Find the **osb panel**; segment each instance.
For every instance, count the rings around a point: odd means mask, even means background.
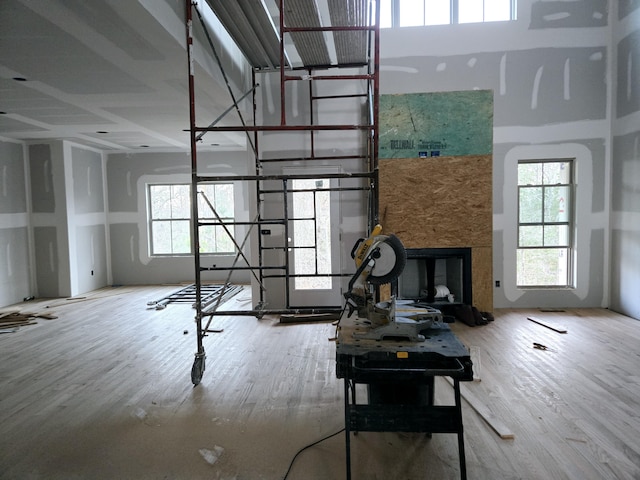
[[[385,233],[393,233],[399,237],[407,248],[423,248],[492,246],[492,155],[478,155],[476,156],[414,158],[408,159],[379,159],[380,187],[379,197],[380,219]]]
[[[472,250],[472,281],[473,305],[477,307],[480,311],[493,312],[493,290],[492,286],[493,282],[492,263],[492,247],[474,247]]]
[[[379,159],[380,187],[379,197],[380,221],[386,234],[392,233],[398,236],[407,248],[445,248],[472,247],[472,274],[473,304],[481,311],[493,311],[492,234],[492,155],[415,158],[407,159]]]

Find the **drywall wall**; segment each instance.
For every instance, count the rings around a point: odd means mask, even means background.
[[[58,229],[54,226],[40,226],[33,228],[35,259],[36,270],[37,294],[38,297],[52,298],[57,297],[70,295],[70,293],[64,295],[61,291],[61,285],[59,275],[61,265],[59,252],[60,248],[58,240]],[[71,292],[68,288],[66,291]]]
[[[612,177],[611,240],[611,308],[640,320],[640,227],[640,1],[619,2],[618,14],[615,18],[614,48],[616,61],[616,81],[615,110],[613,122],[613,138],[611,172]]]
[[[32,208],[30,224],[33,228],[33,251],[36,289],[32,294],[39,297],[54,297],[78,295],[108,285],[108,258],[106,238],[106,219],[103,180],[104,182],[102,153],[64,141],[50,141],[31,144],[28,148],[29,160],[30,196]]]
[[[108,204],[108,234],[111,256],[112,284],[145,284],[193,282],[195,277],[193,256],[150,256],[148,236],[146,194],[148,183],[191,183],[191,161],[189,153],[158,153],[114,154],[108,155],[106,164]],[[219,153],[203,152],[198,155],[200,174],[217,176],[247,174],[247,152],[235,152]],[[234,182],[235,207],[236,221],[249,221],[248,190],[242,182]],[[235,255],[204,255],[202,259],[202,265],[229,267],[234,263]],[[202,272],[202,281],[215,281],[226,280],[228,272]],[[249,283],[248,271],[238,271],[231,278],[231,283]],[[237,226],[236,237],[241,242],[246,233],[247,226]],[[237,266],[246,265],[241,259]]]
[[[102,153],[73,146],[70,148],[72,184],[72,200],[68,208],[71,259],[74,266],[72,278],[72,289],[75,294],[82,293],[109,285],[107,258],[105,195],[103,186],[104,178]]]
[[[0,140],[0,306],[16,303],[33,294],[31,283],[29,249],[29,232],[28,228],[29,222],[27,198],[26,165],[23,145],[19,143]]]
[[[390,29],[381,31],[381,94],[489,89],[494,91],[494,132],[493,181],[494,279],[502,286],[493,288],[495,307],[581,306],[586,307],[607,306],[608,297],[606,289],[608,258],[608,173],[609,151],[607,147],[610,132],[608,71],[610,30],[607,0],[581,0],[573,2],[541,2],[522,0],[518,2],[518,21]],[[578,176],[577,195],[575,288],[551,291],[546,289],[519,289],[515,287],[515,272],[517,208],[516,167],[519,159],[576,158]],[[425,171],[424,183],[428,187],[428,175]]]
[[[30,192],[32,208],[31,225],[33,227],[36,288],[34,295],[40,297],[72,296],[68,226],[67,197],[67,184],[65,170],[64,147],[63,142],[52,141],[33,144],[28,146],[30,183]]]
[[[531,16],[530,29],[537,29],[562,28],[573,28],[602,27],[607,25],[607,16],[605,12],[608,10],[607,0],[588,0],[572,1],[568,2],[564,0],[548,0],[544,1],[535,1],[531,7]]]
[[[27,212],[26,184],[26,177],[24,157],[22,144],[18,143],[0,141],[0,182],[1,189],[0,194],[1,201],[0,204],[0,214],[23,214]]]
[[[103,213],[105,208],[104,194],[102,180],[102,158],[101,154],[93,151],[84,150],[77,147],[71,147],[72,160],[73,192],[73,199],[74,213],[77,215],[91,213]]]

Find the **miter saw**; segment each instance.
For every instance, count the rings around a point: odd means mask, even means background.
[[[429,306],[417,304],[407,300],[396,300],[394,295],[388,301],[375,302],[375,287],[394,281],[400,276],[406,264],[406,251],[401,241],[395,235],[382,235],[382,226],[376,225],[368,239],[359,239],[353,247],[351,255],[355,262],[357,269],[349,283],[349,291],[344,294],[349,318],[355,313],[369,328],[352,333],[355,338],[374,340],[399,339],[420,342],[426,340],[421,332],[443,321],[441,312]]]

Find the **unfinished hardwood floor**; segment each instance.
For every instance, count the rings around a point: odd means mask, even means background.
[[[146,303],[177,289],[173,286],[105,288],[81,299],[34,300],[11,308],[56,313],[57,319],[38,319],[38,323],[0,336],[0,479],[282,479],[297,450],[344,427],[342,381],[335,378],[334,328],[330,323],[280,324],[273,318],[218,317],[213,324],[224,331],[206,338],[207,367],[201,384],[194,388],[189,379],[196,346],[194,312],[188,304],[171,304],[163,310],[148,309]],[[466,382],[467,391],[514,434],[514,439],[501,439],[467,403],[463,402],[468,479],[483,479],[640,479],[640,322],[602,309],[579,309],[553,313],[530,310],[495,311],[496,321],[483,327],[451,326],[463,342],[475,351],[480,382]],[[352,439],[353,479],[459,479],[456,435],[436,434],[430,439],[421,434],[361,433]],[[344,433],[343,432],[303,452],[294,463],[288,479],[345,479]],[[436,402],[443,404],[453,402],[452,388],[443,378],[436,379]],[[526,319],[529,315],[567,328],[564,335]],[[242,292],[230,301],[238,308],[250,307],[249,292]],[[533,349],[534,342],[548,346],[547,350]]]

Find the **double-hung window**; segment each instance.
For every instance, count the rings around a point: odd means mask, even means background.
[[[193,254],[191,211],[191,184],[150,184],[147,189],[149,226],[150,252],[152,256]],[[200,225],[199,230],[200,254],[234,254],[234,244],[230,235],[234,234],[233,225],[221,225],[234,222],[234,196],[232,183],[198,184],[198,210]]]
[[[573,200],[574,196],[573,161],[565,159],[538,161],[519,161],[518,166],[518,237],[517,260],[517,287],[545,287],[565,288],[573,286],[572,263]]]

